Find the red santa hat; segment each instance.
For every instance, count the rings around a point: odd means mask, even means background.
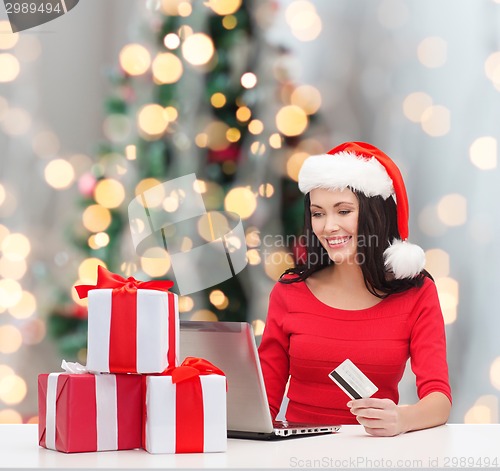
[[[391,196],[395,198],[397,209],[397,222],[400,239],[394,239],[384,253],[384,262],[387,269],[393,272],[397,279],[411,278],[416,276],[423,270],[425,263],[425,254],[419,246],[408,242],[409,231],[408,226],[409,212],[407,195],[402,175],[394,162],[384,153],[374,146],[363,142],[347,142],[332,149],[325,154],[312,156],[305,161],[299,173],[298,181],[301,192],[307,193],[316,188],[333,189],[343,189],[348,187],[364,194],[369,197],[381,196],[385,199]]]

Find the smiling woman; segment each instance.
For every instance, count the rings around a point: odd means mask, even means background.
[[[259,351],[271,412],[276,417],[289,377],[287,420],[314,423],[349,424],[360,422],[371,435],[389,436],[442,424],[447,421],[451,406],[451,393],[448,378],[444,324],[436,289],[431,277],[424,269],[425,258],[421,248],[408,242],[408,202],[402,176],[393,161],[376,147],[366,143],[352,142],[338,146],[326,154],[307,158],[299,174],[299,187],[305,195],[305,236],[307,256],[303,264],[286,271],[271,292],[267,321]],[[352,360],[379,389],[373,396],[347,402],[343,391],[330,381],[328,374],[347,359]],[[398,406],[398,386],[409,357],[415,376],[419,402],[409,407]]]

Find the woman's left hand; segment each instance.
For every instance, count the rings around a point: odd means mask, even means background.
[[[404,432],[401,414],[399,406],[389,399],[368,398],[349,401],[347,405],[350,409],[351,413],[355,415],[357,420],[365,429],[368,434],[376,436],[393,436],[398,435]]]

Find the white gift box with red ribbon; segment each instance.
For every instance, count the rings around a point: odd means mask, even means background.
[[[193,359],[187,358],[180,367],[174,369],[169,375],[147,376],[146,381],[145,415],[143,440],[143,446],[149,453],[183,453],[224,452],[227,448],[226,394],[226,379],[222,372],[214,367],[212,372],[190,372],[186,369],[194,370],[200,364],[214,366],[202,359]],[[193,360],[197,360],[199,364],[194,367],[185,365],[193,364]]]

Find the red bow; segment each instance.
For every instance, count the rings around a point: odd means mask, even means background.
[[[193,357],[186,357],[180,366],[176,367],[168,367],[161,375],[168,375],[172,376],[172,383],[174,384],[184,382],[203,375],[215,374],[225,376],[224,372],[205,359]]]
[[[88,291],[95,289],[102,289],[111,288],[130,292],[139,289],[147,289],[163,291],[167,291],[175,284],[169,280],[156,280],[143,282],[139,281],[132,277],[126,279],[109,271],[101,265],[98,265],[97,285],[79,285],[75,287],[80,299],[88,297]]]

